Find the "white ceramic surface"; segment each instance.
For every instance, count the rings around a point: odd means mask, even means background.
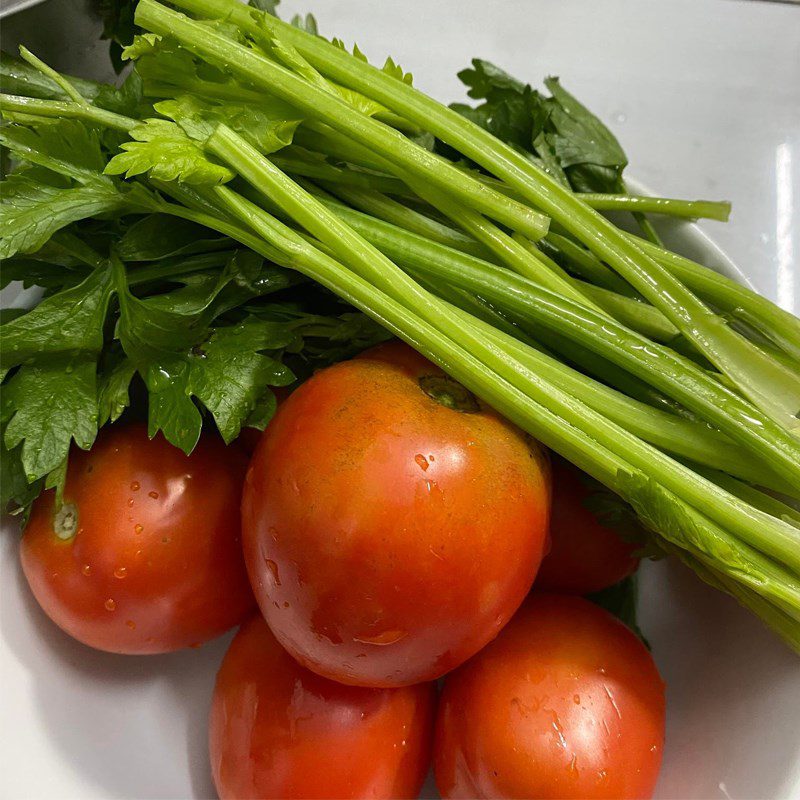
[[[800,9],[737,0],[560,0],[496,0],[492,3],[467,0],[317,0],[314,8],[324,32],[354,39],[374,58],[390,53],[415,74],[420,86],[445,101],[462,97],[455,73],[474,55],[496,61],[514,74],[533,81],[553,72],[615,128],[639,177],[662,194],[723,196],[735,202],[731,225],[679,226],[669,234],[688,252],[733,275],[731,264],[702,231],[710,232],[760,290],[790,309],[798,307],[798,200],[800,164]],[[203,798],[213,796],[205,753],[206,715],[214,673],[229,637],[194,651],[156,658],[124,658],[89,651],[57,630],[34,605],[17,566],[17,535],[5,529],[0,538],[0,798]],[[702,585],[682,567],[666,562],[643,567],[642,622],[668,686],[668,733],[658,798],[800,798],[800,662],[734,602]],[[3,23],[3,47],[24,39],[59,68],[102,73],[102,46],[93,43],[79,0],[53,0]],[[307,10],[308,4],[284,0],[285,11]]]

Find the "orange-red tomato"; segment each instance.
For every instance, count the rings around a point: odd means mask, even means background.
[[[577,800],[649,798],[654,790],[662,756],[665,718],[664,686],[648,650],[626,626],[604,610],[579,597],[533,594],[496,640],[474,658],[446,679],[438,713],[434,755],[437,786],[445,798],[524,798]]]
[[[551,458],[553,489],[550,530],[551,548],[543,560],[535,584],[535,589],[560,593],[583,594],[599,591],[615,584],[636,570],[639,562],[634,555],[639,546],[623,540],[614,529],[607,526],[584,504],[591,492],[580,470],[554,454]]]
[[[549,507],[549,474],[546,459],[539,447],[407,346],[395,342],[317,373],[285,400],[261,441],[249,468],[243,498],[243,538],[248,569],[260,607],[278,640],[305,666],[333,680],[364,686],[400,686],[435,679],[469,658],[500,631],[527,594],[539,565],[546,537]]]
[[[260,615],[247,622],[238,633],[226,655],[217,678],[211,710],[209,744],[214,781],[221,800],[245,800],[252,798],[410,798],[418,795],[430,762],[435,693],[432,683],[394,689],[375,689],[340,685],[304,669],[281,648]]]
[[[206,641],[240,622],[255,605],[242,558],[240,538],[240,496],[247,460],[238,448],[227,448],[214,436],[203,436],[190,457],[168,443],[160,434],[150,441],[142,424],[104,428],[90,452],[73,449],[70,457],[62,510],[54,516],[54,494],[49,491],[35,502],[21,545],[22,566],[34,595],[48,616],[67,633],[92,647],[118,653],[142,654],[171,651]]]

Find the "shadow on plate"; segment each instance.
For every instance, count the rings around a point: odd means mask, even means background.
[[[658,602],[642,602],[642,627],[653,646],[653,654],[667,684],[667,733],[665,758],[656,798],[787,798],[800,753],[797,737],[786,733],[795,730],[800,707],[797,683],[800,666],[797,656],[749,612],[739,607],[733,599],[707,586],[676,560],[644,564],[641,586],[642,597],[658,598]]]
[[[215,675],[232,633],[196,649],[158,656],[121,656],[93,650],[72,639],[45,617],[29,590],[15,552],[4,552],[3,559],[4,602],[0,608],[0,621],[4,642],[29,673],[37,721],[69,767],[79,773],[82,781],[95,785],[105,797],[167,798],[176,797],[215,798],[207,752],[207,719]],[[15,535],[4,529],[3,550],[18,547]]]

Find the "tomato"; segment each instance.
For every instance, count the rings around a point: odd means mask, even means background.
[[[49,617],[68,634],[93,647],[117,653],[144,654],[170,651],[204,642],[240,622],[255,606],[241,555],[239,501],[247,460],[238,448],[227,448],[215,436],[203,436],[190,457],[168,443],[160,434],[150,441],[142,424],[104,428],[90,452],[74,449],[70,456],[62,510],[55,516],[53,491],[36,500],[21,543],[22,567],[35,597]]]
[[[604,610],[579,597],[534,594],[492,644],[446,679],[438,713],[434,755],[437,786],[445,798],[519,798],[593,800],[597,798],[647,798],[653,794],[662,757],[665,717],[664,685],[647,649],[625,625]]]
[[[395,342],[316,373],[286,400],[271,423],[252,460],[243,495],[243,538],[248,569],[260,607],[278,640],[306,667],[334,680],[364,686],[399,686],[435,679],[469,658],[497,634],[528,593],[540,561],[547,533],[549,505],[549,476],[546,458],[539,447],[407,346]]]
[[[585,505],[592,492],[590,479],[566,461],[554,455],[551,460],[553,483],[553,491],[550,528],[551,548],[543,560],[535,584],[536,589],[561,593],[584,594],[596,592],[613,585],[637,570],[639,561],[634,555],[639,545],[624,541],[615,530],[603,524],[595,513]]]
[[[213,776],[220,799],[275,798],[408,798],[418,796],[430,760],[435,694],[432,683],[394,689],[375,689],[340,685],[300,667],[278,644],[260,614],[244,625],[229,648],[217,677],[211,709],[209,743]]]

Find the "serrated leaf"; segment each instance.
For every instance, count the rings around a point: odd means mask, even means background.
[[[248,5],[251,7],[274,16],[277,16],[277,8],[281,0],[249,0]]]
[[[122,414],[129,405],[129,385],[137,369],[130,359],[120,355],[117,361],[101,372],[98,377],[98,423],[100,428],[108,422],[115,422]]]
[[[72,439],[80,448],[89,449],[97,433],[96,360],[81,354],[68,362],[58,358],[54,363],[21,367],[3,386],[1,406],[3,418],[9,420],[4,433],[5,446],[11,451],[22,443],[21,462],[29,483],[55,469],[66,459]]]
[[[190,370],[188,388],[213,415],[218,428],[226,443],[233,441],[238,435],[243,424],[252,414],[263,397],[267,386],[283,386],[291,384],[296,379],[291,371],[277,360],[261,353],[266,350],[277,350],[285,346],[294,338],[286,326],[261,321],[251,317],[234,326],[216,329],[207,342],[193,349],[189,355]]]
[[[263,431],[269,423],[277,409],[277,399],[275,395],[271,390],[267,389],[258,400],[254,408],[241,427],[248,427]]]
[[[66,94],[52,79],[30,64],[5,52],[0,52],[0,88],[3,93],[43,99],[63,100],[68,98]],[[68,75],[68,80],[79,93],[88,100],[92,100],[105,84],[74,77]]]
[[[191,139],[202,143],[209,138],[220,124],[224,124],[241,135],[264,154],[273,153],[291,144],[296,129],[301,121],[297,111],[288,106],[272,103],[259,107],[249,105],[204,101],[194,96],[181,95],[173,99],[156,103],[155,110],[176,122]],[[273,117],[275,111],[290,113],[293,118]]]
[[[166,182],[178,180],[191,185],[210,186],[219,185],[233,179],[236,175],[226,167],[212,161],[198,144],[188,137],[182,128],[173,122],[161,119],[150,118],[129,132],[134,141],[123,144],[120,148],[125,151],[113,157],[104,169],[107,175],[123,175],[127,177],[148,173],[154,178]]]
[[[163,356],[158,363],[149,365],[142,376],[148,388],[148,434],[152,439],[160,430],[168,441],[188,454],[193,450],[199,439],[202,429],[202,416],[191,397],[188,385],[189,368],[184,358],[173,356]]]
[[[41,492],[43,482],[40,478],[29,484],[21,461],[22,446],[9,450],[5,445],[5,425],[0,430],[0,513],[16,513],[27,508]]]
[[[104,181],[101,176],[106,160],[102,152],[98,133],[77,120],[63,119],[57,121],[33,127],[12,124],[0,128],[0,143],[7,147],[19,159],[36,164],[86,184],[93,184]]]
[[[413,77],[412,73],[404,71],[402,67],[393,60],[391,56],[388,56],[382,68],[383,72],[395,78],[408,85],[413,85]]]
[[[68,188],[60,188],[13,174],[1,185],[3,201],[0,205],[0,259],[8,258],[18,253],[32,253],[40,249],[55,233],[73,222],[108,213],[120,212],[126,207],[128,198],[117,190],[113,183],[100,181]]]
[[[125,51],[136,61],[135,70],[142,80],[144,95],[148,97],[167,98],[186,93],[211,99],[223,97],[229,101],[244,102],[271,105],[274,99],[242,86],[228,74],[206,62],[196,59],[191,52],[183,48],[174,40],[145,35],[137,38],[132,46]]]
[[[103,328],[111,291],[111,277],[108,269],[98,269],[78,285],[47,298],[22,317],[3,325],[0,329],[3,345],[0,362],[5,369],[21,364],[35,362],[43,357],[50,360],[55,356],[71,359],[80,356],[97,357],[103,345]]]
[[[230,246],[230,240],[195,223],[165,214],[154,214],[139,219],[128,227],[116,247],[117,254],[124,261],[157,261],[167,258],[218,249],[224,245]]]
[[[95,106],[129,117],[139,118],[144,101],[143,82],[138,70],[131,70],[119,88],[105,84],[100,88],[93,102]]]
[[[533,142],[533,147],[538,156],[541,167],[562,185],[569,188],[570,184],[554,149],[543,132],[539,132]]]
[[[294,27],[316,36],[319,35],[317,22],[313,14],[307,13],[306,15],[296,14],[291,20],[291,25]]]
[[[145,55],[153,54],[158,48],[163,39],[160,35],[152,33],[144,33],[134,36],[130,44],[122,50],[121,56],[123,60],[135,60]]]
[[[523,94],[528,87],[500,68],[488,61],[476,58],[472,60],[472,68],[464,69],[458,73],[458,77],[468,88],[468,96],[477,99],[487,99],[495,92],[499,90],[508,90],[517,94]]]
[[[608,128],[593,114],[560,85],[558,78],[550,77],[545,80],[545,84],[556,102],[551,109],[550,120],[556,130],[555,148],[561,164],[565,168],[579,164],[592,164],[621,170],[627,163],[627,158],[619,143]]]
[[[3,261],[2,268],[0,272],[0,288],[4,288],[12,282],[19,281],[25,289],[35,285],[50,292],[75,286],[87,277],[87,272],[80,268],[69,268],[62,265],[21,257],[13,257]]]
[[[214,300],[233,278],[231,271],[194,280],[181,290],[143,300],[134,297],[128,289],[123,264],[114,259],[114,277],[120,302],[120,317],[117,327],[117,335],[126,354],[144,380],[149,393],[148,430],[151,437],[161,430],[171,443],[189,453],[197,443],[202,427],[202,417],[190,395],[188,354],[193,347],[207,338],[209,325],[215,314]]]
[[[369,63],[367,57],[360,49],[356,43],[353,44],[352,51],[348,49],[344,41],[335,37],[331,40],[331,44],[341,50],[352,55],[359,60],[365,63]]]
[[[546,97],[489,62],[474,58],[471,68],[459,72],[459,77],[468,87],[468,96],[486,101],[475,108],[462,104],[453,104],[452,108],[504,141],[538,158],[541,166],[563,184],[565,178],[574,191],[619,192],[620,178],[627,161],[624,152],[610,130],[594,115],[563,88],[557,78],[548,78],[545,82],[553,97]],[[453,152],[440,143],[439,151],[453,157]]]

